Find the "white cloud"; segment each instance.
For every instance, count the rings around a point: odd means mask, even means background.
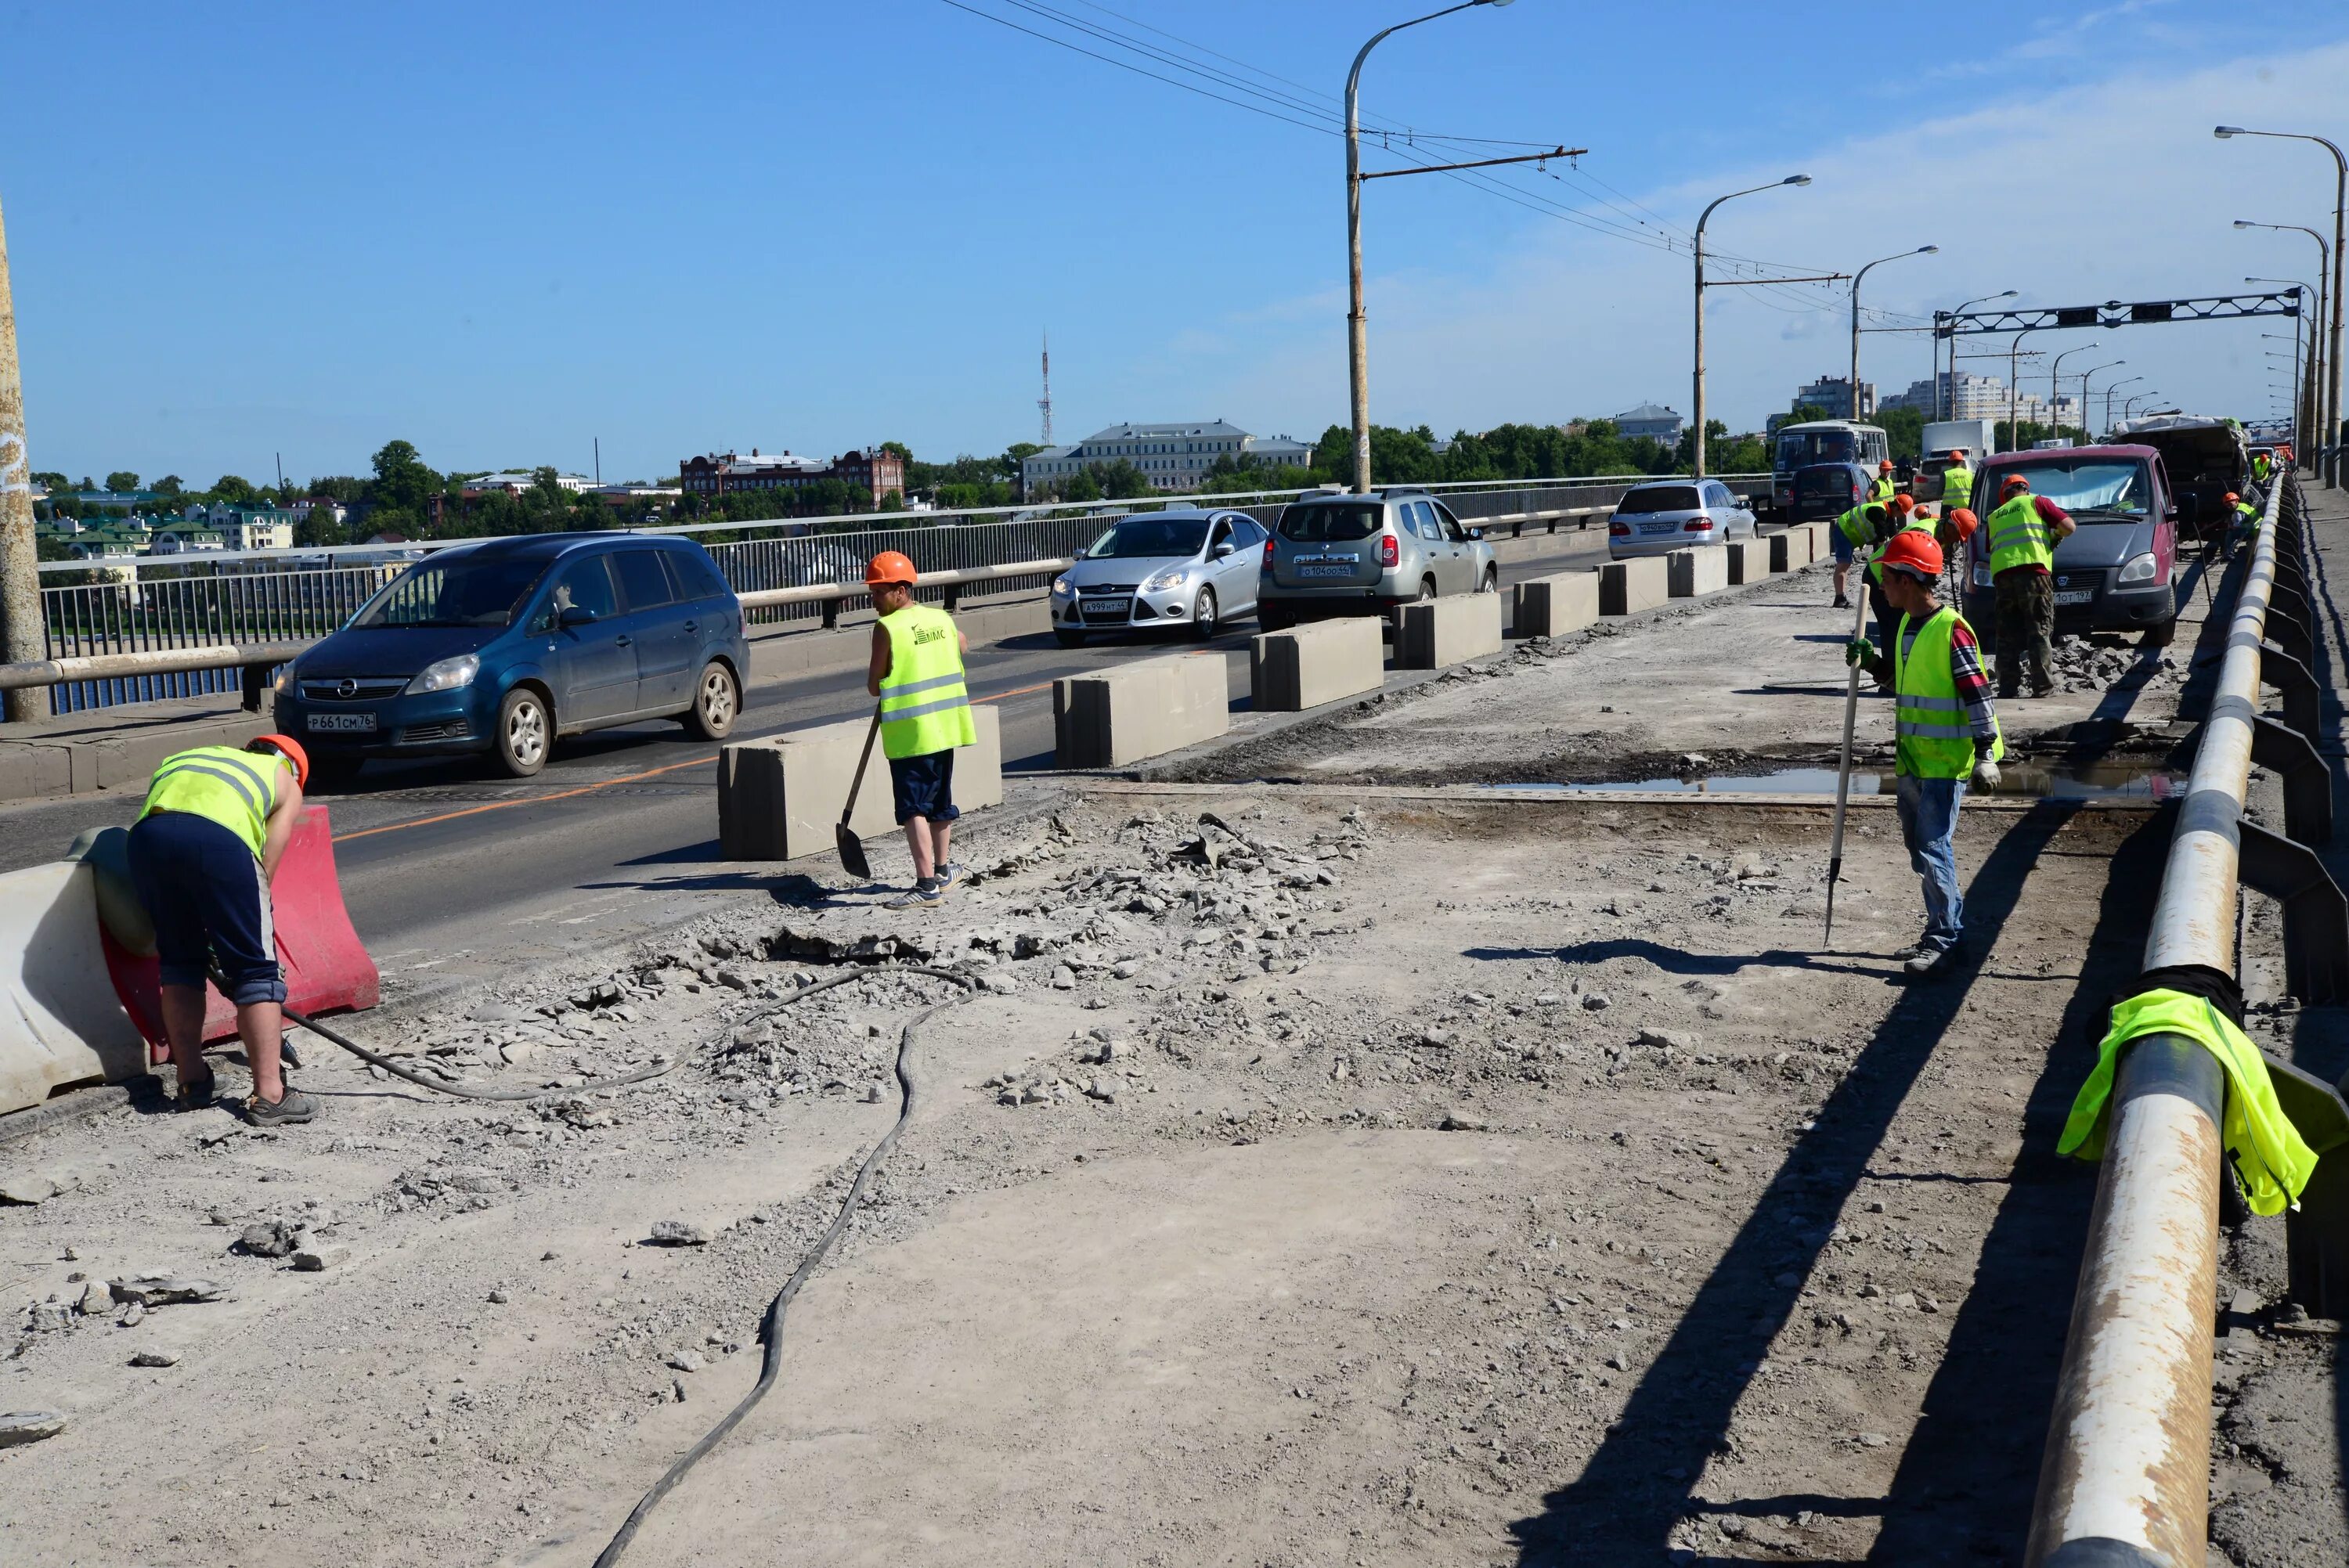
[[[2265,125],[2349,137],[2338,83],[2349,73],[2349,43],[2163,75],[2143,70],[1927,119],[1639,197],[1641,203],[1686,222],[1711,196],[1802,170],[1813,186],[1747,197],[1716,212],[1707,240],[1716,250],[1835,270],[1930,242],[1941,253],[1888,264],[1868,275],[1864,304],[1919,315],[2013,286],[2029,304],[2243,293],[2245,274],[2313,278],[2314,248],[2299,236],[2235,232],[2234,217],[2329,228],[2332,184],[2322,150],[2285,141],[2214,140],[2214,123]],[[1379,422],[1481,428],[1501,420],[1605,413],[1652,397],[1688,412],[1691,318],[1689,258],[1599,239],[1561,224],[1539,223],[1481,274],[1382,273],[1371,255],[1371,407]],[[1319,294],[1223,322],[1212,335],[1240,346],[1228,376],[1200,382],[1206,403],[1299,429],[1345,417],[1343,304]],[[1802,382],[1847,364],[1849,341],[1840,284],[1825,310],[1785,315],[1761,290],[1723,289],[1708,296],[1708,406],[1735,429],[1756,426]],[[2124,357],[2169,398],[2209,410],[2263,415],[2271,401],[2261,331],[2291,332],[2282,320],[2129,327],[2103,335],[2111,354],[2076,356],[2066,376],[2102,358]],[[1884,335],[1863,340],[1863,376],[1894,391],[1929,374],[1928,339]],[[1166,379],[1190,382],[1189,355],[1169,349]],[[2059,351],[2095,335],[2049,332],[2040,341]],[[1921,94],[1911,109],[1948,103],[1944,92]]]

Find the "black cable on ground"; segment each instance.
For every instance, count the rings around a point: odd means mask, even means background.
[[[903,1027],[894,1068],[901,1088],[901,1105],[895,1121],[863,1161],[835,1219],[771,1302],[761,1321],[761,1335],[765,1348],[761,1373],[754,1387],[648,1490],[594,1564],[594,1568],[614,1568],[643,1522],[667,1493],[750,1412],[777,1382],[781,1366],[782,1332],[787,1310],[804,1283],[824,1261],[846,1229],[873,1173],[894,1147],[915,1110],[916,1088],[912,1070],[912,1052],[917,1030],[953,1000],[926,1008]],[[967,975],[919,965],[893,965],[837,978],[843,982],[876,972],[928,975],[961,985],[968,995],[978,984]],[[812,985],[784,999],[785,1005],[819,988]]]

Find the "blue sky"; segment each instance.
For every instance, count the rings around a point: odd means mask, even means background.
[[[932,0],[833,5],[250,6],[0,4],[13,79],[0,100],[0,168],[36,469],[266,478],[353,471],[394,435],[444,469],[549,462],[585,471],[600,436],[606,478],[653,477],[714,446],[833,451],[894,437],[933,457],[1034,438],[1038,334],[1051,330],[1057,425],[1064,439],[1125,418],[1213,417],[1306,438],[1345,418],[1342,151],[1338,139],[1133,76]],[[2010,286],[2040,304],[2233,291],[2246,273],[2313,278],[2314,246],[2302,237],[2233,232],[2233,217],[2330,227],[2330,161],[2311,146],[2209,138],[2218,120],[2349,136],[2349,14],[2305,0],[2261,6],[2258,36],[2219,8],[2147,0],[2098,6],[1586,5],[1525,0],[1444,18],[1383,43],[1364,77],[1366,117],[1444,135],[1588,146],[1581,181],[1514,176],[1512,192],[1677,232],[1712,195],[1799,170],[1816,183],[1724,206],[1711,242],[1733,254],[1826,271],[1932,242],[1942,253],[1878,268],[1865,303],[1913,314]],[[1688,402],[1688,259],[1436,176],[1375,181],[1366,198],[1374,418],[1447,430]],[[1361,39],[1415,6],[1292,0],[1050,0],[1050,8],[1133,36],[1143,23],[1319,93],[1336,93]],[[1721,292],[1708,318],[1713,412],[1746,428],[1848,354],[1840,294]],[[2117,359],[2186,406],[2261,415],[2271,381],[2254,325],[2128,328],[2065,368]],[[1927,373],[1922,337],[1870,336],[1863,373],[1893,389]],[[1015,0],[967,0],[973,8],[1073,38]]]

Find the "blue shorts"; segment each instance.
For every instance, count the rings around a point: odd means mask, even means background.
[[[1853,542],[1839,528],[1830,524],[1834,561],[1840,564],[1848,564],[1853,561],[1856,548]]]
[[[129,834],[129,863],[134,888],[154,924],[162,985],[202,987],[211,958],[218,961],[228,999],[238,1005],[285,1001],[287,992],[278,965],[269,890],[259,861],[243,840],[224,826],[190,812],[159,811],[140,819]]]
[[[955,751],[951,749],[889,760],[893,784],[895,820],[901,825],[918,816],[935,824],[956,821],[961,813],[951,799]]]

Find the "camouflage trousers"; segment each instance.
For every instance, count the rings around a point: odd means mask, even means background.
[[[2028,651],[2033,685],[2040,687],[2049,684],[2054,604],[2052,577],[2045,574],[2013,570],[2001,574],[1994,582],[1995,677],[2000,696],[2017,696],[2023,654]]]

